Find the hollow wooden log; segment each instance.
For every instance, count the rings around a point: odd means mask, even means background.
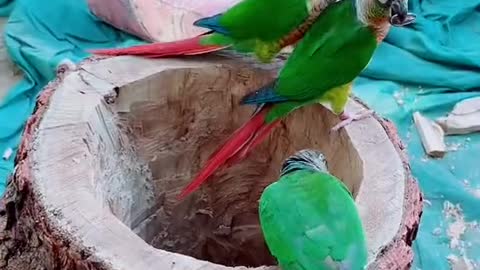
[[[368,269],[377,270],[409,269],[413,258],[411,244],[415,238],[422,210],[422,198],[416,183],[412,178],[404,149],[392,124],[376,116],[355,122],[338,132],[329,132],[330,128],[340,120],[321,105],[299,109],[286,118],[278,128],[242,162],[218,173],[199,191],[179,203],[175,197],[183,186],[190,181],[218,145],[251,116],[253,108],[237,104],[242,96],[269,81],[275,75],[275,67],[258,67],[244,62],[218,57],[183,60],[150,60],[128,57],[90,59],[73,71],[68,71],[48,86],[39,99],[35,113],[28,122],[16,160],[16,171],[10,182],[0,219],[1,230],[0,260],[6,269],[103,269],[107,270],[208,269],[277,269],[265,245],[258,222],[257,201],[264,187],[278,178],[281,163],[289,155],[300,149],[315,148],[325,152],[333,174],[342,179],[354,194],[368,239],[370,265]],[[359,100],[350,100],[346,111],[350,113],[367,108]]]

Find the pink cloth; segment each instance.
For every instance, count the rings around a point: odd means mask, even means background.
[[[108,23],[124,31],[150,41],[171,41],[191,37],[199,34],[205,31],[192,25],[194,21],[200,18],[216,14],[224,11],[241,0],[88,0],[89,6],[92,12],[98,17]]]

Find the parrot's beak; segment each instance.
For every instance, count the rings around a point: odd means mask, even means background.
[[[390,21],[391,25],[396,26],[404,26],[410,24],[414,22],[416,18],[416,15],[412,13],[409,13],[407,8],[405,4],[404,5],[405,0],[393,0],[391,4],[391,14]]]

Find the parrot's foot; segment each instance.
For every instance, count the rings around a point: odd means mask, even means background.
[[[357,121],[365,118],[372,115],[373,114],[373,110],[368,110],[360,112],[353,114],[355,115],[350,115],[344,112],[341,113],[340,116],[339,116],[342,121],[333,127],[332,126],[331,131],[337,131],[342,128],[348,125],[354,121]]]

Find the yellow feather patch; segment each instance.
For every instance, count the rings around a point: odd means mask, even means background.
[[[260,61],[264,63],[268,63],[279,53],[282,48],[281,48],[279,43],[277,42],[265,42],[258,40],[257,41],[255,45],[255,54]]]
[[[349,97],[351,92],[352,85],[353,84],[350,83],[334,88],[326,92],[317,102],[332,110],[337,115],[341,114],[344,110]]]

